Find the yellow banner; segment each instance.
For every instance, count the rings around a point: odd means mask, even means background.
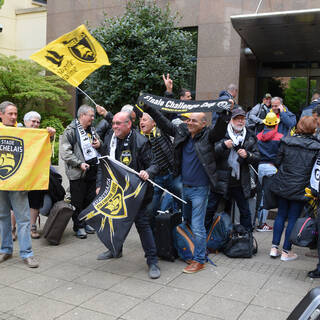
[[[47,190],[49,182],[49,175],[51,152],[51,146],[48,132],[44,129],[31,129],[0,126],[0,190],[7,191],[40,190]]]
[[[103,65],[110,65],[110,64],[107,54],[99,43],[88,31],[84,25],[82,25],[77,28],[53,41],[39,51],[33,54],[30,58],[49,70],[62,78],[72,85],[76,87],[96,69]]]

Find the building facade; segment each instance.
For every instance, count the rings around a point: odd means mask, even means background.
[[[46,34],[47,20],[46,1],[18,0],[5,0],[0,10],[0,53],[7,55],[14,55],[20,58],[27,59],[33,53],[46,45]]]
[[[273,83],[279,83],[283,86],[281,78],[286,78],[284,83],[288,83],[289,79],[297,77],[304,77],[308,83],[306,88],[305,103],[309,98],[311,89],[318,89],[318,78],[310,88],[311,72],[316,77],[320,76],[318,65],[313,61],[303,61],[307,63],[299,69],[293,60],[292,64],[284,67],[280,64],[287,61],[287,57],[283,55],[283,61],[274,62],[262,61],[248,50],[246,41],[241,34],[241,30],[236,30],[232,24],[230,17],[253,14],[262,15],[266,13],[270,14],[289,11],[297,11],[320,8],[320,0],[208,0],[155,0],[161,8],[169,4],[173,11],[178,11],[182,17],[179,27],[196,27],[198,31],[197,65],[196,80],[196,99],[211,99],[216,98],[221,90],[226,88],[231,82],[239,86],[239,103],[247,107],[254,105],[261,97],[263,93],[271,91]],[[108,16],[119,16],[124,13],[127,0],[54,0],[47,3],[47,42],[54,40],[59,36],[75,28],[86,21],[92,26],[99,24],[102,20],[105,12]],[[266,23],[262,28],[268,29],[268,21]],[[276,30],[272,36],[277,37]],[[270,93],[274,95],[279,92]],[[269,46],[273,45],[272,41]]]

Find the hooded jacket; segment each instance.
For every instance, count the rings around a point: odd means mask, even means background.
[[[288,136],[281,139],[279,150],[275,163],[278,168],[278,172],[273,179],[273,185],[272,192],[273,192],[283,198],[290,200],[304,201],[305,187],[309,186],[310,177],[314,163],[320,151],[320,143],[314,136],[308,135],[299,135],[297,134],[293,136]]]
[[[265,129],[257,135],[258,143],[258,147],[260,154],[260,163],[275,163],[276,158],[280,144],[280,139],[284,136],[275,129],[271,130],[269,129]]]

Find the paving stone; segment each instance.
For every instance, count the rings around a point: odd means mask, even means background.
[[[37,274],[20,281],[17,282],[11,285],[11,287],[39,295],[42,295],[58,287],[60,287],[66,284],[67,282],[63,280],[49,277],[41,275],[42,274]]]
[[[265,290],[260,290],[258,294],[253,300],[250,304],[257,305],[264,307],[267,307],[278,310],[287,312],[291,312],[301,299],[301,296],[296,295],[294,294],[279,292],[280,291],[271,290],[263,289]]]
[[[190,312],[186,312],[186,313],[182,315],[179,319],[180,320],[220,320],[223,318],[212,317],[208,315],[203,315],[198,313]]]
[[[246,303],[250,303],[250,301],[254,298],[257,293],[259,289],[255,287],[249,286],[245,286],[242,284],[240,284],[228,281],[222,280],[209,291],[209,294],[211,294],[218,297],[227,298],[235,300]]]
[[[239,316],[247,306],[247,304],[238,301],[217,297],[209,295],[206,295],[190,309],[190,311],[224,319],[230,320],[237,319]]]
[[[271,309],[270,308],[252,305],[249,305],[247,309],[242,313],[239,319],[240,320],[257,320],[255,319],[264,320],[268,320],[272,319],[283,320],[287,319],[289,313],[283,311]]]
[[[97,270],[96,270],[85,274],[75,279],[74,282],[84,285],[96,287],[96,288],[107,289],[122,281],[127,278],[126,276],[122,276],[105,272]]]
[[[82,308],[76,308],[72,310],[61,316],[56,319],[59,320],[116,320],[117,318],[113,316],[100,313],[89,310]]]
[[[57,288],[53,290],[46,294],[44,295],[48,298],[57,300],[71,304],[78,305],[89,300],[91,298],[97,295],[103,291],[100,289],[95,288],[87,286],[82,286],[78,284],[70,282],[69,283],[62,287]]]
[[[97,255],[99,254],[90,252],[88,253],[87,253],[71,259],[69,262],[69,263],[74,264],[91,269],[96,269],[100,267],[101,267],[102,262],[98,260],[97,259]]]
[[[85,274],[91,272],[91,269],[68,263],[64,263],[62,264],[58,264],[58,265],[43,272],[43,275],[51,276],[53,277],[62,279],[68,281],[72,281],[80,276]]]
[[[124,313],[131,309],[142,301],[142,300],[129,296],[119,294],[114,292],[106,291],[83,303],[82,307],[95,311],[99,312],[104,313],[118,317],[122,316]]]
[[[174,320],[179,318],[179,316],[183,314],[183,310],[170,307],[148,301],[144,301],[123,315],[122,314],[122,318],[128,320],[150,320],[148,319],[157,320],[164,320],[162,319],[170,320]]]
[[[13,315],[21,318],[25,320],[52,320],[74,308],[74,306],[64,303],[42,297],[38,297],[15,309],[12,313]]]
[[[129,263],[121,258],[119,259],[112,259],[105,261],[99,261],[102,267],[98,267],[97,270],[108,272],[124,276],[131,276],[135,273],[142,269],[144,269],[145,265],[144,264],[138,265]]]
[[[32,278],[33,274],[29,269],[31,268],[26,267],[23,269],[17,268],[12,265],[8,265],[7,267],[1,270],[0,275],[0,283],[4,285],[9,285],[16,282],[26,278],[31,276]]]
[[[175,279],[168,284],[168,286],[173,287],[184,289],[192,291],[201,293],[205,293],[209,291],[216,283],[220,281],[218,278],[203,277],[199,275],[201,272],[198,273],[194,274],[181,274]]]
[[[162,286],[156,283],[148,281],[145,281],[133,278],[128,278],[113,286],[109,291],[115,292],[132,296],[138,298],[145,299],[154,293],[162,288]]]
[[[15,289],[13,288],[5,287],[1,289],[0,300],[0,311],[4,313],[28,302],[32,300],[37,297],[36,295],[32,295],[32,294]]]
[[[188,309],[204,295],[202,294],[178,288],[165,287],[153,294],[149,299],[152,302],[170,306],[177,308],[186,309]]]
[[[303,297],[309,289],[311,284],[303,281],[295,280],[297,281],[291,281],[286,278],[282,277],[271,277],[265,284],[262,289],[266,289],[280,292],[292,294],[293,293],[296,295]]]
[[[233,270],[228,273],[224,279],[224,280],[248,286],[252,286],[257,288],[261,288],[270,276],[271,275],[266,275],[249,271],[239,270]]]

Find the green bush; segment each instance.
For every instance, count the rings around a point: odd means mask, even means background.
[[[127,3],[126,13],[121,17],[106,18],[97,28],[89,28],[92,34],[106,50],[112,66],[103,66],[90,75],[84,82],[83,88],[97,103],[107,107],[111,111],[116,112],[126,103],[134,104],[141,91],[162,95],[165,89],[161,75],[169,73],[174,82],[174,89],[176,90],[187,85],[186,83],[193,71],[196,48],[192,33],[177,28],[178,15],[171,12],[168,6],[164,9],[159,8],[154,1],[138,0],[132,0]]]
[[[52,116],[49,116],[51,117],[45,119],[41,121],[41,127],[44,128],[48,127],[52,127],[56,130],[56,134],[57,138],[58,139],[60,135],[62,135],[64,131],[64,127],[61,120]]]

